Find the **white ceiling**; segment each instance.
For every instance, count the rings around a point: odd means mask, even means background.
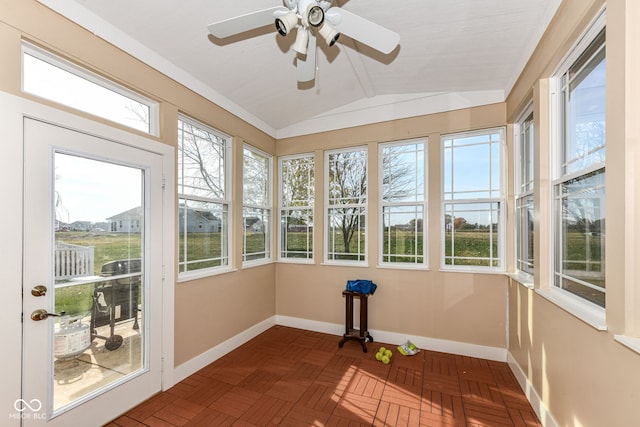
[[[400,34],[400,46],[389,55],[383,55],[346,37],[330,48],[318,38],[317,75],[314,82],[303,84],[297,83],[292,36],[281,37],[272,26],[231,38],[231,42],[222,43],[209,37],[206,25],[220,20],[282,4],[281,0],[248,0],[238,1],[201,0],[38,0],[271,135],[280,138],[363,124],[503,101],[512,87],[562,0],[342,0],[333,3]]]

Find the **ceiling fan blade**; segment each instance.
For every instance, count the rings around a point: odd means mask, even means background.
[[[385,54],[389,53],[395,49],[400,40],[399,34],[339,7],[332,7],[327,12],[327,18],[337,31],[351,38]]]
[[[306,82],[314,80],[315,76],[316,66],[316,39],[315,35],[310,32],[308,42],[306,58],[303,60],[299,54],[296,60],[298,81],[301,82]]]
[[[224,38],[238,34],[268,25],[274,25],[275,30],[275,20],[274,13],[288,12],[287,8],[280,6],[270,8],[253,12],[243,15],[216,22],[208,25],[209,32],[215,37],[220,38]]]

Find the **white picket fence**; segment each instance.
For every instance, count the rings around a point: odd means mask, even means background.
[[[56,244],[54,255],[55,281],[60,280],[78,277],[91,276],[95,275],[94,268],[94,246],[82,246],[70,244],[58,241]]]

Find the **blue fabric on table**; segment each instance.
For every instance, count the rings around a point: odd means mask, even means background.
[[[356,292],[364,294],[373,294],[378,286],[370,280],[365,280],[359,279],[357,280],[348,280],[346,286],[346,291]]]

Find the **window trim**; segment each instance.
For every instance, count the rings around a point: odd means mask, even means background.
[[[440,135],[441,181],[441,200],[440,217],[441,221],[440,240],[440,271],[451,272],[465,272],[495,274],[506,273],[506,215],[507,211],[506,200],[506,173],[505,169],[506,149],[506,126],[500,126],[489,128],[444,134]],[[489,189],[489,197],[483,198],[445,199],[445,152],[444,141],[448,139],[461,138],[497,133],[501,134],[500,149],[500,164],[499,168],[500,174],[499,178],[500,188],[498,198],[492,195],[493,191]],[[498,215],[499,213],[497,230],[498,236],[498,245],[497,249],[499,254],[497,267],[485,266],[447,265],[445,256],[446,248],[445,216],[447,205],[466,204],[475,203],[499,203]]]
[[[228,135],[208,125],[190,117],[182,113],[178,113],[178,121],[184,122],[218,136],[225,140],[225,156],[224,160],[225,168],[225,199],[221,200],[204,198],[196,196],[191,196],[185,197],[183,194],[176,191],[177,201],[178,202],[176,218],[179,218],[180,200],[183,199],[206,202],[213,202],[227,205],[227,265],[221,266],[211,267],[183,272],[180,272],[179,253],[177,255],[177,262],[178,282],[186,281],[226,273],[235,270],[233,264],[234,245],[232,236],[233,228],[232,177],[232,138]],[[176,164],[176,187],[179,188],[180,183],[177,178],[180,159],[178,158]],[[180,157],[180,142],[178,139],[176,153]],[[178,241],[181,232],[178,228]]]
[[[244,185],[243,183],[242,205],[242,227],[241,232],[243,249],[241,254],[242,264],[242,268],[249,268],[266,264],[274,263],[273,250],[273,223],[274,219],[273,208],[273,156],[270,154],[244,141],[242,147],[242,171],[243,181],[244,183],[244,151],[247,150],[259,155],[267,159],[267,194],[268,202],[266,206],[256,205],[250,205],[245,203],[244,198]],[[244,213],[245,208],[263,209],[268,212],[270,222],[265,229],[267,235],[265,239],[265,257],[251,260],[246,260],[247,255],[244,250],[246,248],[245,241],[245,236]]]
[[[278,205],[277,220],[278,224],[277,243],[277,262],[301,264],[313,264],[315,261],[315,237],[317,220],[315,216],[315,182],[317,174],[316,169],[315,152],[303,153],[299,154],[282,156],[278,157],[278,169],[279,173],[278,180]],[[284,207],[282,198],[283,182],[282,165],[284,161],[305,158],[310,158],[313,164],[314,176],[314,185],[313,196],[308,200],[309,204],[305,207],[293,209]],[[282,210],[299,210],[306,209],[311,210],[313,217],[313,221],[314,225],[311,232],[312,238],[312,244],[310,250],[310,256],[306,258],[288,258],[282,257],[283,249],[282,234]]]
[[[329,265],[350,266],[364,267],[368,266],[369,260],[368,253],[369,241],[368,234],[369,224],[368,217],[369,193],[368,195],[370,177],[368,164],[369,160],[368,146],[362,146],[349,147],[324,151],[324,174],[323,178],[324,184],[323,235],[323,264]],[[344,152],[356,152],[358,151],[364,152],[365,158],[365,169],[367,186],[366,189],[365,201],[363,206],[365,218],[364,234],[365,238],[364,247],[359,254],[364,256],[363,261],[347,260],[330,260],[328,255],[329,253],[329,234],[330,230],[329,213],[331,206],[329,202],[329,155]]]
[[[428,228],[429,214],[428,161],[428,137],[422,137],[405,140],[387,142],[378,144],[378,201],[379,205],[378,214],[378,249],[377,260],[379,268],[409,269],[412,270],[429,270],[429,226]],[[384,148],[390,147],[421,144],[423,145],[423,176],[424,194],[422,202],[384,202],[383,198],[384,187],[383,183],[384,175]],[[424,215],[423,222],[423,234],[422,238],[423,252],[422,256],[423,261],[419,263],[415,262],[390,262],[384,261],[384,221],[383,216],[384,208],[389,206],[422,206]]]
[[[160,121],[159,113],[160,111],[160,103],[133,90],[129,89],[78,64],[74,63],[25,40],[21,42],[21,91],[30,95],[53,102],[60,105],[64,105],[69,108],[106,120],[136,131],[159,137]],[[82,79],[146,106],[149,108],[149,128],[148,132],[132,127],[126,124],[98,114],[34,93],[26,91],[24,85],[25,81],[24,70],[24,55],[28,55]]]

